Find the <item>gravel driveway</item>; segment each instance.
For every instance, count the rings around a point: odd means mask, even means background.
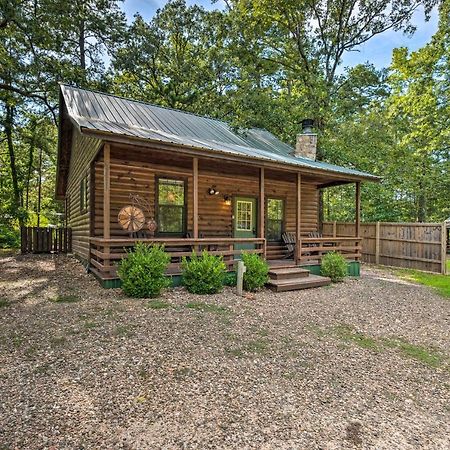
[[[180,288],[164,294],[158,301],[126,299],[119,290],[103,290],[75,259],[60,256],[0,257],[0,449],[297,449],[375,448],[380,449],[450,449],[450,303],[427,288],[399,280],[389,272],[365,268],[362,278],[319,289],[285,293],[263,292],[239,299],[230,288],[216,296],[192,296]]]

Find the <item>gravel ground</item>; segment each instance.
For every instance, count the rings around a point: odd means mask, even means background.
[[[323,288],[287,293],[262,292],[240,299],[228,288],[218,296],[192,296],[180,288],[165,293],[159,301],[125,299],[120,290],[105,290],[73,259],[60,256],[2,256],[0,260],[0,449],[309,449],[450,449],[450,303],[425,287],[401,281],[389,272],[365,267],[362,278]]]

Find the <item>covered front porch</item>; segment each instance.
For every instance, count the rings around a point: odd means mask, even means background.
[[[171,258],[168,275],[179,275],[181,259],[195,251],[205,250],[214,255],[222,256],[229,269],[233,270],[236,261],[244,251],[261,255],[274,267],[293,266],[318,267],[323,256],[330,251],[340,252],[350,261],[358,261],[361,255],[360,220],[360,179],[316,170],[283,168],[270,163],[236,161],[228,158],[222,159],[193,155],[169,153],[156,145],[149,147],[106,142],[97,159],[92,163],[89,180],[90,186],[91,221],[89,241],[89,268],[100,280],[110,282],[117,280],[117,262],[138,242],[164,245]],[[322,235],[318,221],[318,194],[320,189],[350,182],[355,184],[355,236],[338,237],[334,235]],[[129,204],[133,194],[145,199],[145,225],[137,234],[122,228],[118,222],[118,216],[122,208]],[[147,225],[149,220],[155,225],[150,231]],[[282,236],[287,234],[291,237],[288,243]]]

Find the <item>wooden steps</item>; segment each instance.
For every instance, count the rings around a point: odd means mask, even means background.
[[[289,267],[280,267],[272,268],[269,272],[270,281],[267,284],[269,288],[277,292],[305,289],[329,285],[331,282],[330,278],[311,274],[309,270],[299,267],[290,265]]]
[[[298,267],[287,266],[289,267],[278,267],[269,271],[269,277],[272,279],[279,280],[283,279],[302,278],[307,277],[311,274],[309,270]]]

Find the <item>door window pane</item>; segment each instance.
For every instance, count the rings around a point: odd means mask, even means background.
[[[247,201],[237,200],[236,223],[236,229],[240,231],[253,231],[252,216],[252,210],[253,204],[251,201]]]
[[[273,241],[280,240],[283,232],[284,224],[284,200],[280,199],[270,199],[270,197],[267,201],[267,226],[266,235],[267,239]]]

